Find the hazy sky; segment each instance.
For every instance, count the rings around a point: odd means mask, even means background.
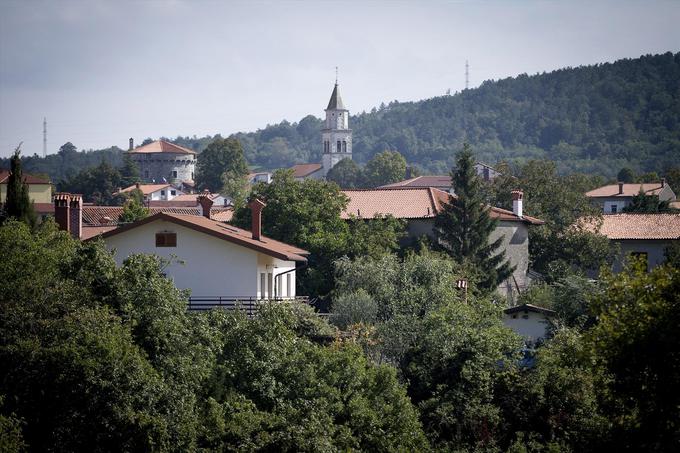
[[[335,65],[340,67],[341,96],[352,113],[368,110],[382,102],[417,100],[463,89],[465,59],[469,59],[471,88],[486,80],[668,51],[680,52],[680,1],[369,1],[343,2],[320,1],[270,2],[192,1],[0,0],[0,156],[7,156],[21,140],[24,154],[42,153],[42,118],[48,120],[48,154],[69,140],[80,149],[95,149],[116,145],[124,149],[130,136],[138,143],[146,137],[220,134],[254,130],[285,119],[294,122],[311,113],[320,117],[332,91]]]

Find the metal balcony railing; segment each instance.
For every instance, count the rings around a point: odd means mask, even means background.
[[[217,308],[231,310],[242,310],[249,316],[255,315],[262,305],[267,303],[276,302],[286,303],[287,302],[295,302],[309,304],[309,296],[300,296],[293,298],[267,298],[263,299],[250,296],[193,296],[188,299],[188,310],[193,311],[208,310]]]

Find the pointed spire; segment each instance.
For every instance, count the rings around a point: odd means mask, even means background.
[[[346,110],[340,95],[337,82],[333,90],[328,106],[326,110]]]

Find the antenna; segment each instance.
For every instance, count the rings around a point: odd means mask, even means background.
[[[465,65],[465,88],[466,90],[469,89],[469,67],[468,60],[466,60]]]
[[[47,147],[47,124],[46,117],[44,117],[43,124],[43,157],[46,157]]]
[[[336,72],[335,83],[337,86],[338,82],[338,66],[335,66],[335,74]]]

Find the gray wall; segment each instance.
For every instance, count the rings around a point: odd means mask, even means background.
[[[196,156],[189,154],[159,153],[130,153],[131,157],[137,164],[140,170],[140,175],[144,182],[151,182],[162,183],[164,178],[169,183],[177,183],[188,180],[193,180],[194,176],[196,160]],[[173,171],[177,171],[177,177],[173,177]]]
[[[615,261],[613,266],[614,272],[620,272],[627,258],[630,253],[647,253],[648,271],[661,264],[665,261],[664,253],[665,249],[673,243],[673,240],[622,240],[620,241],[614,241],[620,246],[620,251],[619,255]]]

